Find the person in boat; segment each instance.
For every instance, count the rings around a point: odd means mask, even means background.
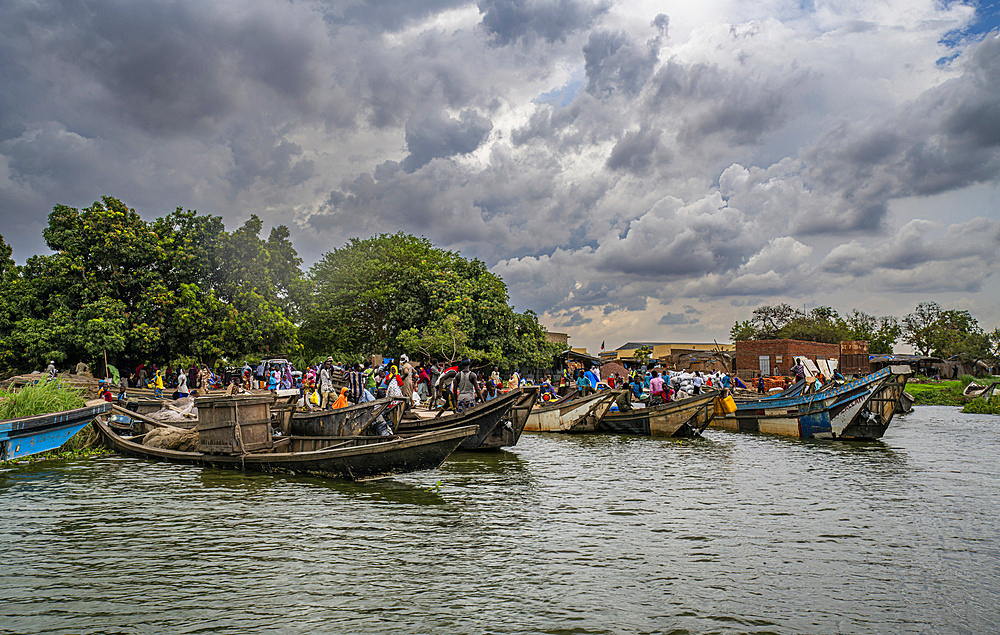
[[[417,374],[417,393],[423,403],[427,402],[430,396],[430,375],[427,368],[424,364],[418,365]]]
[[[347,386],[341,389],[340,394],[332,406],[333,410],[346,407],[350,405],[347,396],[348,390]]]
[[[154,396],[157,398],[162,398],[164,386],[162,372],[164,371],[157,370],[155,375],[154,386]]]
[[[46,369],[46,374],[50,379],[55,377],[58,373],[54,364],[54,360],[50,360]]]
[[[476,405],[477,401],[483,401],[483,396],[477,374],[471,370],[471,361],[468,359],[463,359],[460,365],[459,371],[453,380],[454,392],[456,400],[456,412],[461,412]]]
[[[509,386],[509,390],[516,390],[520,387],[520,383],[521,379],[519,373],[515,369],[511,375]]]
[[[644,392],[644,388],[641,375],[640,376],[637,372],[634,377],[631,385],[631,389],[634,399],[638,400],[642,398]]]
[[[834,369],[832,379],[835,381],[841,382],[845,382],[846,380],[845,376],[840,373],[839,369]]]
[[[499,395],[499,389],[496,383],[491,379],[486,381],[484,393],[484,401],[488,402],[489,401],[498,397]]]
[[[763,394],[766,392],[765,388],[764,379],[762,374],[758,373],[757,380],[757,390],[758,394]]]
[[[100,398],[109,403],[113,401],[112,394],[108,388],[106,380],[102,379],[99,382],[99,394]]]
[[[404,399],[405,397],[402,389],[403,381],[396,366],[393,366],[385,379],[386,391],[386,397],[394,399]]]
[[[591,388],[590,383],[585,374],[578,369],[575,373],[575,383],[579,391],[580,396],[585,396],[591,393]]]
[[[651,371],[650,388],[651,404],[666,402],[667,398],[664,392],[664,380],[659,375],[658,371],[654,370]]]
[[[692,382],[693,390],[692,394],[696,395],[701,394],[703,383],[704,385],[704,379],[701,375],[700,371],[695,371],[694,377],[692,378]]]
[[[551,379],[545,379],[540,387],[540,394],[543,400],[547,401],[551,399],[556,398],[558,395],[557,391],[553,385]]]
[[[351,403],[356,404],[361,403],[364,386],[364,377],[362,371],[361,363],[356,363],[350,371],[347,378],[348,384],[348,393],[347,398]]]
[[[119,393],[117,399],[118,403],[121,404],[125,401],[127,397],[128,379],[124,373],[120,375],[118,386],[119,388]]]
[[[437,383],[441,374],[440,366],[436,362],[431,364],[428,370],[429,379],[427,388],[429,393],[429,407],[433,408],[436,404],[438,396],[437,393]]]
[[[499,387],[501,384],[501,378],[498,367],[494,366],[493,370],[490,376],[490,381],[492,381],[494,385]]]
[[[327,409],[332,404],[331,397],[333,393],[332,370],[332,357],[328,357],[319,372],[319,387],[321,398],[320,409]]]
[[[412,395],[414,391],[416,378],[414,368],[407,355],[403,354],[400,357],[400,364],[399,373],[402,382],[401,385],[402,394],[408,403],[412,402]]]

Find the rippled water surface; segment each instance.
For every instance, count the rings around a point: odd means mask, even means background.
[[[678,441],[616,436],[525,435],[517,447],[494,455],[456,454],[438,470],[375,483],[355,484],[310,478],[248,474],[114,457],[21,466],[0,470],[0,632],[130,633],[143,632],[521,633],[804,632],[995,632],[1000,621],[1000,417],[962,415],[955,408],[925,407],[895,420],[882,442],[859,444],[816,442],[716,431],[699,440]]]

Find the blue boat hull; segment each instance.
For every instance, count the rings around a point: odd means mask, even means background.
[[[9,460],[29,456],[58,448],[90,423],[95,416],[110,411],[111,404],[105,403],[101,405],[30,417],[0,421],[0,460]]]
[[[767,398],[756,401],[739,402],[735,413],[714,419],[712,426],[737,431],[770,433],[805,438],[848,439],[863,440],[880,438],[888,427],[905,386],[906,378],[910,371],[909,367],[887,367],[866,377],[815,393],[780,398]]]

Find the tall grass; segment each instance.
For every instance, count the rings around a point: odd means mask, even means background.
[[[12,389],[0,390],[0,420],[20,418],[80,408],[86,404],[81,390],[57,380],[52,381],[41,381],[34,385],[28,385],[16,390]]]
[[[962,411],[965,413],[1000,415],[1000,397],[995,396],[988,401],[979,396],[965,404]]]

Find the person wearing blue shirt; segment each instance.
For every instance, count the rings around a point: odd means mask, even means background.
[[[637,374],[633,381],[632,386],[632,390],[633,394],[636,399],[640,399],[644,391],[644,387],[641,378]]]

